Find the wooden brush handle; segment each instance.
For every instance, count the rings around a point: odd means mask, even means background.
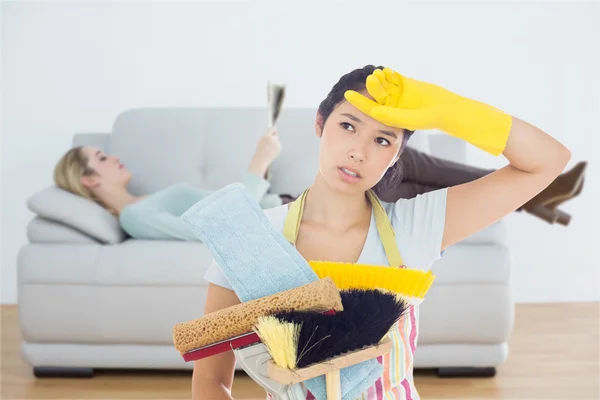
[[[342,400],[341,391],[341,385],[340,370],[338,369],[327,373],[325,377],[326,379],[326,390],[327,400]]]
[[[390,352],[392,344],[390,339],[386,337],[383,341],[375,345],[344,354],[312,365],[308,367],[294,370],[280,367],[271,359],[267,364],[267,372],[270,378],[282,384],[295,384],[319,376],[332,374],[331,381],[338,380],[338,386],[337,391],[340,392],[339,387],[339,370],[379,356]],[[332,391],[337,386],[332,384]]]

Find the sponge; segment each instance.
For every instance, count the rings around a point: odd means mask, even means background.
[[[173,329],[173,339],[175,348],[182,354],[212,344],[233,338],[252,331],[254,326],[261,317],[284,311],[303,311],[326,312],[332,310],[343,311],[343,303],[339,292],[332,279],[327,277],[305,285],[268,296],[241,303],[237,305],[206,314],[200,318],[185,322],[176,324]]]

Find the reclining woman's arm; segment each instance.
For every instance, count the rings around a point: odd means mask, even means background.
[[[124,208],[118,217],[122,229],[134,238],[143,239],[169,240],[199,241],[198,237],[185,223],[180,217],[191,206],[214,192],[213,190],[200,189],[187,184],[181,183],[169,187]],[[242,181],[251,196],[255,199],[265,208],[281,204],[281,198],[276,194],[270,194],[266,193],[270,186],[268,181],[248,172]]]
[[[195,241],[199,240],[193,231],[181,220],[180,216],[193,205],[215,191],[203,189],[181,183],[162,190],[124,208],[119,216],[119,221],[123,230],[133,237],[140,239],[174,240]],[[246,172],[241,181],[248,191],[250,196],[258,202],[262,208],[274,207],[282,204],[282,198],[277,194],[267,193],[271,185],[265,176],[269,167],[280,152],[281,148],[278,138],[276,129],[272,128],[260,138],[254,154]]]

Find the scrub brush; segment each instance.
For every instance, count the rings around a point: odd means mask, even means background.
[[[349,289],[387,289],[402,296],[409,304],[414,305],[421,303],[436,277],[429,271],[425,271],[407,268],[338,262],[320,261],[309,261],[309,264],[313,270],[321,279],[329,276],[340,290]]]

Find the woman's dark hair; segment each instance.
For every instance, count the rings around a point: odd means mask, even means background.
[[[347,90],[362,91],[366,89],[366,79],[376,69],[384,70],[383,66],[368,65],[352,71],[342,76],[336,84],[332,88],[328,95],[320,104],[318,110],[323,126],[334,109],[338,104],[345,100],[344,94]],[[373,191],[379,196],[388,190],[392,189],[402,181],[402,164],[400,158],[396,163],[388,169],[380,181],[373,187]],[[406,146],[408,140],[414,132],[404,129],[403,140],[399,152],[400,155]]]

